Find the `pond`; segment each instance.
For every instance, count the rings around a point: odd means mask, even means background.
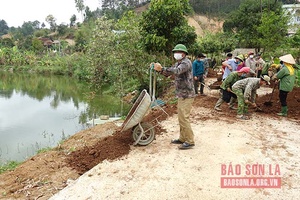
[[[0,166],[8,161],[22,161],[34,155],[40,150],[57,146],[61,141],[74,134],[91,126],[87,122],[92,121],[102,115],[108,115],[111,117],[118,117],[126,115],[131,106],[123,103],[119,97],[107,95],[96,95],[92,98],[91,92],[88,88],[87,84],[68,77],[58,76],[45,76],[33,74],[0,72]]]

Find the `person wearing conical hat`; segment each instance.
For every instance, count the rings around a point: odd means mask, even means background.
[[[296,77],[295,76],[295,70],[293,67],[294,64],[296,64],[295,60],[291,54],[288,54],[283,56],[279,57],[281,66],[281,69],[272,77],[273,81],[275,79],[279,79],[279,97],[281,105],[281,112],[276,114],[280,116],[287,116],[288,110],[286,98],[287,100],[287,97],[288,93],[292,91],[294,86]]]

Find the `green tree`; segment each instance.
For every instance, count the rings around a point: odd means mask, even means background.
[[[258,49],[258,52],[262,47],[261,43],[259,39],[263,37],[260,31],[258,31],[258,27],[262,25],[262,16],[263,12],[268,11],[272,11],[281,16],[283,14],[281,6],[283,4],[277,0],[263,0],[259,1],[255,0],[244,0],[240,5],[239,9],[232,11],[227,19],[225,20],[223,28],[225,32],[236,33],[239,40],[239,45],[245,47],[249,47]]]
[[[177,43],[181,43],[185,44],[188,48],[193,45],[196,41],[197,36],[193,27],[189,26],[185,17],[185,16],[192,11],[190,6],[188,0],[184,0],[180,1],[176,0],[153,0],[150,5],[148,9],[142,14],[142,18],[140,24],[142,31],[144,46],[148,52],[163,52],[167,55],[170,55],[172,49]]]
[[[80,12],[82,16],[82,20],[84,21],[83,15],[84,16],[83,12],[85,8],[84,1],[85,0],[75,0],[76,7],[78,11],[79,12]]]
[[[7,24],[5,20],[0,20],[0,36],[4,35],[8,33],[9,27],[8,28]]]
[[[40,30],[36,30],[34,33],[34,36],[37,37],[47,37],[47,36],[50,32],[50,30],[48,29],[38,29]]]
[[[219,55],[217,54],[229,52],[235,49],[237,42],[237,40],[231,35],[229,35],[225,33],[220,33],[212,34],[208,33],[201,39],[200,39],[199,43],[200,49],[198,49],[202,52],[209,53],[214,57],[214,55]]]
[[[37,30],[40,29],[40,25],[41,23],[37,20],[33,21],[32,24],[33,28]]]
[[[95,27],[95,22],[91,21],[87,22],[89,23],[85,23],[80,26],[80,30],[79,28],[75,33],[75,47],[76,51],[85,52],[89,41],[92,36],[92,31]]]
[[[86,71],[90,74],[89,79],[91,83],[91,87],[95,88],[96,90],[100,90],[103,84],[104,75],[105,73],[105,69],[110,67],[114,62],[111,56],[108,56],[109,54],[114,53],[114,42],[113,44],[114,33],[112,32],[113,22],[109,20],[105,20],[104,18],[96,19],[96,26],[92,34],[91,41],[89,44],[87,53],[90,58],[90,65],[88,65],[82,70]]]
[[[10,48],[14,46],[14,43],[12,39],[10,38],[1,38],[0,36],[0,48],[5,47],[6,47]]]
[[[87,49],[90,60],[91,68],[87,70],[93,74],[90,74],[91,86],[99,90],[105,82],[119,89],[118,91],[123,94],[125,90],[132,90],[136,89],[142,85],[148,84],[147,77],[147,73],[149,69],[149,65],[151,61],[157,60],[153,55],[145,53],[140,41],[142,38],[138,24],[138,16],[132,12],[125,15],[116,23],[112,20],[105,19],[104,17],[97,19],[95,28]],[[135,83],[131,85],[131,87],[129,83]]]
[[[60,36],[62,36],[67,33],[68,29],[68,26],[63,24],[61,24],[57,26],[57,30]]]
[[[44,47],[42,41],[37,38],[33,38],[32,43],[32,47],[33,51],[39,53],[43,51]]]
[[[56,18],[52,15],[48,15],[45,20],[47,21],[45,22],[48,22],[50,26],[50,29],[53,31],[55,31],[57,27],[56,20]]]
[[[21,29],[20,29],[24,37],[28,36],[33,35],[36,29],[36,24],[33,24],[35,23],[28,21],[30,22],[24,22],[21,27]]]
[[[114,20],[120,19],[125,12],[129,10],[131,6],[129,5],[128,1],[120,0],[103,0],[102,3],[102,15],[103,15],[109,19],[116,19]]]
[[[220,14],[224,13],[228,13],[232,11],[232,10],[236,10],[239,7],[241,0],[199,0],[190,0],[190,4],[191,4],[193,8],[196,13],[209,14],[214,14],[218,13]]]
[[[258,39],[261,45],[264,50],[264,52],[271,52],[275,49],[279,47],[283,44],[286,43],[286,38],[288,26],[288,16],[284,15],[284,14],[272,11],[265,11],[262,16],[262,20],[261,24],[257,27],[258,33],[263,36],[262,37]]]
[[[74,13],[70,19],[70,27],[73,27],[74,26],[77,19],[76,15]]]
[[[90,9],[88,6],[85,8],[85,17],[84,21],[87,21],[95,18],[94,15],[94,14]]]

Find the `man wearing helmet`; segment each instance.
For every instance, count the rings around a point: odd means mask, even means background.
[[[227,79],[226,78],[231,72],[236,71],[237,71],[238,65],[242,63],[244,58],[242,54],[239,55],[234,57],[234,59],[230,59],[226,61],[225,61],[221,64],[225,66],[225,68],[224,73],[222,79],[223,80]]]
[[[235,103],[237,96],[233,93],[232,89],[232,85],[239,80],[245,78],[250,71],[250,68],[248,67],[244,67],[238,71],[233,72],[228,75],[227,77],[222,83],[220,87],[221,88],[220,90],[221,94],[220,97],[216,103],[214,109],[218,111],[222,111],[220,107],[223,102],[229,103],[229,107],[230,109],[234,109],[233,104]]]
[[[175,92],[178,99],[177,105],[179,126],[180,126],[180,134],[178,139],[171,140],[171,144],[180,144],[179,149],[188,149],[192,148],[195,144],[193,131],[191,127],[189,117],[192,106],[193,100],[194,102],[195,93],[193,81],[192,67],[192,63],[186,56],[188,53],[187,48],[182,44],[177,44],[172,51],[176,62],[173,66],[168,68],[162,67],[160,63],[154,63],[154,70],[161,72],[164,76],[169,76],[173,74],[175,75],[175,88],[176,88]]]

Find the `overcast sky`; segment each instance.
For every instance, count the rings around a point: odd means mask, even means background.
[[[56,19],[56,23],[59,24],[64,23],[69,24],[71,16],[74,14],[77,16],[78,21],[82,21],[81,15],[77,10],[75,6],[75,0],[0,0],[0,20],[5,20],[9,27],[15,26],[14,27],[22,26],[23,22],[33,21],[38,20],[42,24],[44,21],[47,26],[45,19],[49,14],[53,15]],[[89,7],[91,11],[95,11],[98,6],[100,9],[100,4],[101,0],[84,0],[84,4]]]

